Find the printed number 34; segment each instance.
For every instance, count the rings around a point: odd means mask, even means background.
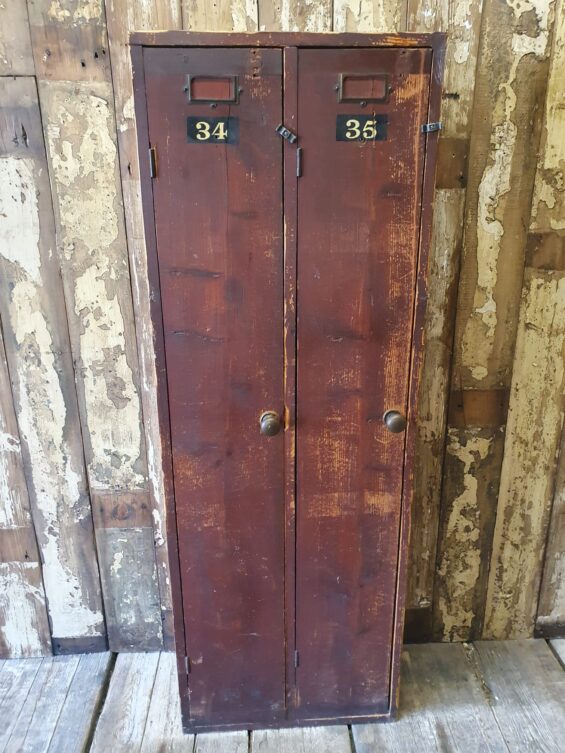
[[[228,136],[228,130],[224,122],[218,122],[212,130],[210,124],[206,121],[200,121],[196,123],[196,139],[203,141],[208,140],[212,137],[218,140],[226,140]]]
[[[356,119],[350,119],[346,121],[347,129],[345,134],[346,138],[352,140],[361,138],[361,137],[368,140],[375,139],[377,135],[377,125],[374,119],[366,120],[362,126],[360,121]]]

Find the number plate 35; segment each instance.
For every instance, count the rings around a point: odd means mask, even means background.
[[[189,143],[196,144],[237,144],[239,139],[239,123],[237,117],[209,117],[191,116],[187,118],[187,139]]]
[[[359,142],[387,140],[387,130],[388,116],[380,114],[378,115],[372,114],[362,115],[357,114],[353,115],[337,115],[336,120],[336,141],[355,141]]]

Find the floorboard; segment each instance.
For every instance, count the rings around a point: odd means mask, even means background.
[[[162,653],[160,656],[150,702],[141,748],[141,753],[193,753],[194,745],[194,735],[184,735],[182,728],[178,690],[176,664],[176,656],[172,653]]]
[[[343,725],[325,727],[313,727],[258,731],[251,734],[252,753],[351,753],[351,747],[348,727]]]
[[[210,733],[198,735],[196,737],[195,753],[248,753],[249,737],[247,732],[243,731],[232,731],[234,732],[214,733]]]
[[[108,691],[92,742],[90,753],[139,753],[143,740],[160,655],[156,653],[147,654],[143,653],[118,654]]]
[[[43,659],[22,707],[15,726],[5,747],[5,753],[43,753],[47,750],[68,692],[69,687],[80,660],[80,656],[58,656]]]
[[[535,640],[496,641],[480,642],[475,644],[479,668],[491,693],[491,706],[510,750],[517,753],[565,753],[565,672],[545,640]]]
[[[42,748],[50,753],[83,753],[90,737],[96,713],[102,700],[103,692],[113,656],[109,653],[96,653],[81,656],[69,688],[48,748]]]
[[[181,725],[174,654],[97,654],[0,662],[0,753],[565,753],[565,670],[558,657],[565,657],[565,641],[531,641],[483,642],[474,645],[454,644],[432,644],[408,646],[403,650],[400,713],[397,721],[387,724],[319,727],[292,729],[183,735]]]
[[[461,644],[422,644],[409,646],[403,650],[400,711],[398,721],[388,724],[354,726],[352,730],[356,753],[445,753],[510,753],[490,707],[485,690],[469,662],[465,647]]]
[[[550,641],[551,646],[553,651],[558,657],[563,667],[565,667],[565,638],[563,639],[554,639]]]
[[[31,659],[11,660],[6,662],[0,674],[0,718],[3,722],[0,726],[0,753],[4,753],[7,744],[16,726],[23,706],[29,694],[30,689],[44,659]]]

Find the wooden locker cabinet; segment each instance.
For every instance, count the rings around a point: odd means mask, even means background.
[[[154,322],[179,679],[184,728],[188,731],[380,720],[391,717],[396,706],[414,450],[414,413],[419,386],[444,35],[229,34],[161,32],[134,34],[131,39],[145,225]]]

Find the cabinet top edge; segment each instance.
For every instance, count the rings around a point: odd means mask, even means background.
[[[420,47],[431,48],[436,52],[444,51],[446,36],[446,32],[420,33],[369,33],[335,32],[316,33],[308,32],[211,32],[172,30],[170,31],[134,31],[130,33],[129,40],[131,46],[192,47],[223,46],[242,47],[382,47]]]

